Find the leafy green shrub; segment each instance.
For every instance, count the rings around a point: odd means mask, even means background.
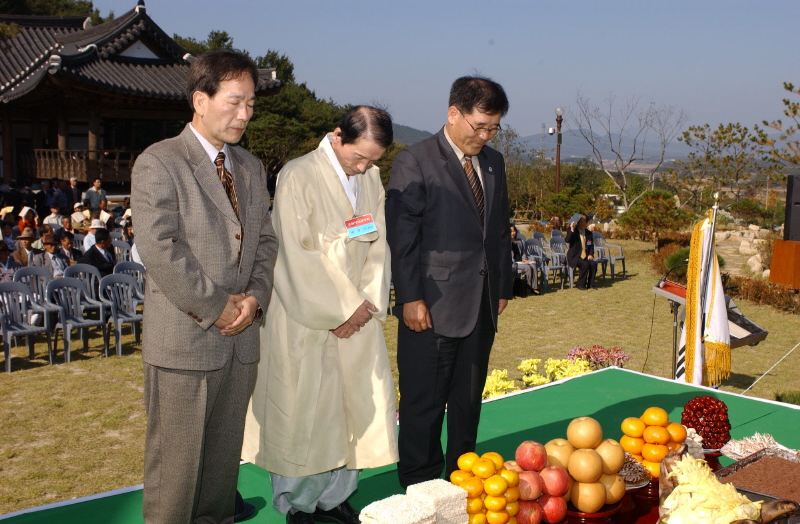
[[[693,215],[687,211],[676,207],[674,197],[670,192],[661,190],[653,190],[646,193],[629,209],[620,216],[619,223],[632,237],[645,238],[659,237],[664,234],[676,232],[685,228],[691,223]]]
[[[682,247],[686,247],[690,246],[692,233],[687,231],[688,232],[678,232],[665,234],[659,237],[656,244],[656,249],[657,251],[669,244],[677,244]]]
[[[731,214],[735,217],[749,223],[758,223],[764,216],[764,209],[755,201],[749,198],[744,198],[730,204],[729,209]]]
[[[666,270],[673,270],[670,274],[670,280],[681,282],[686,282],[687,266],[687,262],[690,252],[690,248],[686,247],[677,250],[668,256],[666,258]],[[725,260],[721,255],[717,254],[717,258],[720,268],[725,268]]]
[[[668,270],[667,261],[668,257],[683,247],[681,244],[672,242],[664,245],[650,255],[650,261],[652,269],[659,275],[664,275]]]
[[[792,391],[788,392],[781,392],[775,394],[775,400],[782,402],[796,405],[800,405],[800,391]]]

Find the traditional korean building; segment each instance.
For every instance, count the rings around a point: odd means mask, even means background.
[[[180,46],[147,15],[144,1],[140,0],[135,8],[116,19],[93,27],[88,16],[24,16],[0,15],[0,23],[15,24],[19,30],[14,37],[0,42],[0,60],[1,176],[4,181],[14,180],[76,177],[83,182],[99,177],[108,181],[127,182],[136,155],[152,143],[178,134],[192,115],[187,100],[185,79],[193,57]],[[260,69],[257,91],[261,96],[278,93],[281,85],[273,69]]]

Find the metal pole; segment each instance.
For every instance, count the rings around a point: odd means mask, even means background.
[[[560,152],[562,140],[562,134],[561,129],[563,118],[561,115],[557,115],[556,119],[557,127],[557,135],[556,158],[556,162],[555,166],[556,170],[555,189],[556,194],[560,192]]]
[[[711,228],[708,248],[704,258],[702,260],[701,268],[704,268],[702,285],[700,298],[701,316],[702,322],[701,327],[703,334],[705,330],[706,318],[707,287],[710,276],[710,270],[712,266],[712,257],[716,257],[715,246],[715,227],[720,193],[716,192],[713,195],[715,202],[712,207],[713,213],[712,212]],[[701,335],[701,340],[704,338]]]

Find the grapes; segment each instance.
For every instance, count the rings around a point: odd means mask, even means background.
[[[703,439],[703,446],[707,449],[719,449],[731,439],[729,431],[731,428],[728,416],[728,408],[721,400],[708,396],[699,396],[690,400],[684,407],[681,419],[683,425],[694,428]]]

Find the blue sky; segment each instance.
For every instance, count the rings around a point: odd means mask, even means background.
[[[513,126],[522,136],[540,132],[542,123],[554,127],[554,107],[574,108],[577,90],[599,105],[612,92],[620,101],[631,95],[684,109],[690,116],[690,124],[739,122],[747,126],[782,117],[783,81],[800,82],[800,64],[796,24],[800,16],[800,1],[609,0],[599,1],[417,1],[387,2],[379,0],[276,1],[240,0],[148,0],[147,12],[167,33],[204,39],[211,30],[225,30],[234,37],[234,46],[257,56],[272,48],[288,55],[295,65],[295,76],[321,96],[343,104],[379,102],[387,105],[396,122],[434,132],[444,123],[449,86],[455,78],[478,71],[503,84],[512,106],[503,123]],[[118,16],[134,7],[137,0],[94,0],[103,15],[113,10]]]

